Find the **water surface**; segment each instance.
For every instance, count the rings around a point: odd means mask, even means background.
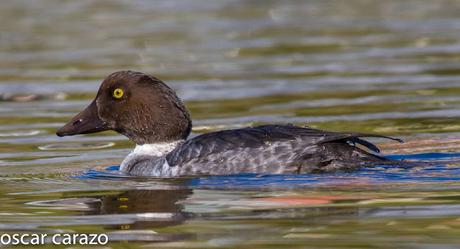
[[[460,242],[460,83],[460,2],[447,0],[435,1],[258,1],[223,0],[219,1],[89,1],[20,0],[0,2],[0,233],[44,233],[81,232],[108,233],[111,240],[110,247],[205,248],[456,248]],[[381,145],[383,152],[397,159],[431,161],[430,166],[405,168],[377,167],[356,172],[319,175],[247,175],[170,179],[135,178],[118,175],[115,168],[134,145],[126,139],[112,132],[58,139],[54,131],[91,101],[103,77],[119,69],[131,69],[151,73],[170,84],[187,104],[194,120],[193,135],[215,130],[276,122],[285,122],[331,130],[376,133],[404,138],[405,144],[373,140]]]

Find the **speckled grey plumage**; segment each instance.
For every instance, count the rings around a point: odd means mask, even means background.
[[[373,144],[359,138],[361,136],[374,136],[349,133],[343,133],[329,132],[308,128],[284,125],[267,125],[233,130],[227,130],[205,134],[186,141],[165,157],[169,166],[178,176],[189,175],[221,175],[243,173],[263,173],[278,174],[301,173],[314,173],[352,170],[364,166],[370,166],[376,163],[388,163],[388,159],[369,153],[353,144],[359,143],[373,150],[378,150]],[[127,172],[133,175],[152,175],[152,172],[163,167],[164,161],[159,158],[150,158],[138,163]]]

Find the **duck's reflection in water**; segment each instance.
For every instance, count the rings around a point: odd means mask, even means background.
[[[105,228],[109,230],[116,230],[112,236],[115,234],[116,240],[132,240],[165,241],[178,240],[191,237],[190,235],[180,234],[169,235],[165,234],[160,235],[149,233],[154,228],[166,227],[180,224],[187,219],[188,215],[185,211],[181,201],[185,199],[192,194],[192,190],[176,185],[174,187],[159,189],[151,189],[129,190],[122,193],[99,196],[100,202],[95,202],[88,204],[91,206],[89,211],[84,212],[85,215],[114,215],[114,219],[120,218],[120,222],[113,222],[117,225],[109,225]]]

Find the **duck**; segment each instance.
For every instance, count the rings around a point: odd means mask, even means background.
[[[363,138],[374,137],[402,141],[396,138],[380,135],[349,132],[335,132],[287,124],[272,124],[217,131],[203,134],[189,138],[192,128],[192,121],[188,110],[175,91],[158,78],[148,74],[129,70],[115,72],[109,75],[103,80],[95,97],[90,104],[56,132],[59,137],[93,133],[112,130],[125,136],[137,145],[121,163],[119,169],[122,173],[135,176],[172,177],[210,175],[228,175],[249,173],[260,174],[289,174],[322,173],[342,171],[348,172],[367,166],[391,163],[392,160],[380,155],[378,147]]]

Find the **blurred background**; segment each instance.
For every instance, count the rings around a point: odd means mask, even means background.
[[[49,121],[63,122],[87,104],[94,95],[102,79],[111,72],[123,69],[131,69],[153,74],[173,86],[191,109],[196,126],[234,125],[261,122],[323,123],[320,127],[337,130],[348,129],[390,134],[457,132],[460,128],[457,124],[460,86],[460,1],[421,1],[246,1],[224,0],[211,2],[202,0],[178,1],[54,1],[50,0],[22,1],[3,1],[0,6],[0,95],[5,102],[0,118],[11,123],[16,116],[42,117]],[[46,99],[27,111],[28,104],[16,106],[9,101],[29,101],[38,99]]]
[[[414,0],[395,0],[381,1],[359,0],[336,1],[206,0],[115,0],[107,1],[16,0],[0,2],[0,202],[0,232],[24,231],[53,233],[57,231],[110,232],[113,240],[163,242],[160,246],[197,248],[214,247],[261,248],[275,245],[279,248],[391,248],[457,248],[459,242],[460,120],[460,1],[450,0],[422,1]],[[136,70],[155,75],[174,88],[190,110],[194,121],[193,136],[208,131],[266,123],[291,123],[338,131],[355,131],[396,136],[406,139],[406,144],[382,144],[383,152],[410,158],[412,153],[439,152],[448,154],[418,154],[415,159],[446,160],[442,167],[406,169],[375,168],[354,173],[273,178],[256,177],[204,178],[174,181],[130,178],[114,179],[106,166],[118,165],[133,146],[127,139],[112,132],[66,138],[57,138],[54,131],[91,102],[103,78],[116,70]]]
[[[94,95],[102,79],[111,72],[123,69],[131,69],[153,74],[173,86],[191,109],[196,125],[231,125],[256,122],[326,123],[320,127],[334,129],[351,129],[382,133],[457,132],[460,128],[454,121],[459,114],[460,32],[459,1],[420,1],[219,1],[49,1],[35,1],[6,1],[1,3],[0,42],[1,63],[0,72],[0,93],[3,101],[1,119],[10,123],[19,118],[40,117],[49,122],[62,122],[87,104]],[[17,106],[10,102],[43,100],[30,105],[22,104]],[[14,124],[23,123],[19,119]]]

